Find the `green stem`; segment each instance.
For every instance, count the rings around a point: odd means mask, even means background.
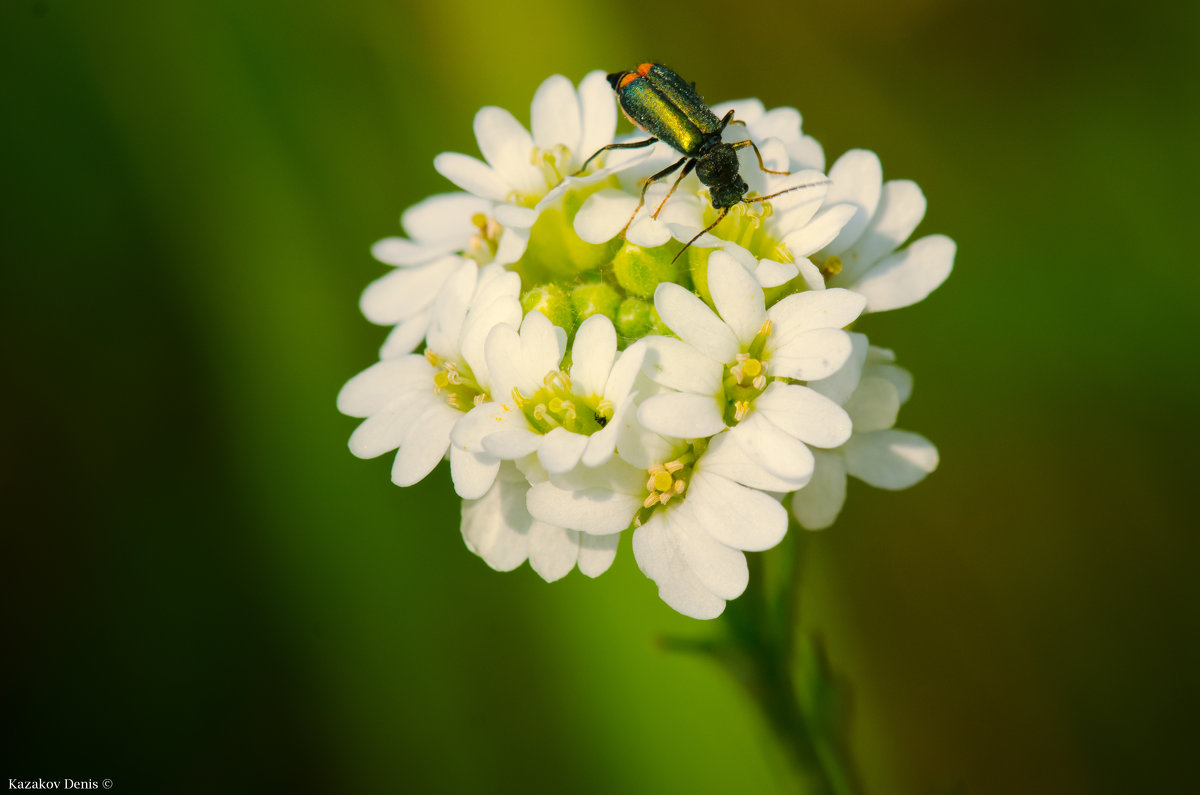
[[[786,757],[800,792],[810,795],[857,795],[860,791],[837,738],[828,735],[828,728],[813,719],[814,705],[803,703],[795,681],[801,563],[805,532],[794,526],[789,538],[794,549],[780,548],[769,560],[766,554],[750,555],[751,577],[746,593],[727,606],[725,615],[729,631],[729,642],[712,650],[732,669],[736,678],[745,685]],[[820,687],[832,686],[832,682],[821,682]],[[775,564],[775,571],[768,571],[769,564]]]

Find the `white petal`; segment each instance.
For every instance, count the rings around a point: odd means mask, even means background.
[[[601,489],[565,490],[548,481],[534,485],[529,491],[526,505],[532,515],[547,523],[594,534],[619,533],[630,525],[641,506],[641,501],[638,496]]]
[[[431,321],[432,309],[426,309],[407,318],[392,329],[380,347],[380,359],[389,359],[410,354],[422,340]]]
[[[588,441],[580,460],[585,467],[595,467],[604,464],[611,458],[615,451],[618,427],[610,421],[605,427],[589,436]]]
[[[813,465],[812,454],[804,444],[775,425],[760,412],[754,411],[731,430],[730,434],[746,455],[759,464],[771,474],[793,483],[792,489],[802,487],[811,476]]]
[[[518,330],[509,325],[499,324],[492,328],[485,339],[484,354],[492,387],[491,393],[498,401],[507,402],[513,400],[512,395],[514,388],[527,394],[533,394],[541,385],[540,379],[532,382],[527,379],[522,361],[520,336]]]
[[[473,262],[464,260],[447,278],[440,290],[434,303],[431,321],[427,335],[427,347],[439,355],[456,359],[460,350],[460,340],[464,322],[478,276],[479,269]]]
[[[752,488],[775,492],[788,492],[804,486],[805,480],[789,480],[778,476],[770,472],[744,452],[734,440],[730,432],[726,431],[713,436],[703,456],[705,472],[715,474]]]
[[[893,490],[908,488],[921,480],[938,466],[938,450],[924,437],[914,433],[898,430],[881,430],[865,434],[857,434],[845,445],[844,452],[847,471],[852,475],[877,488]]]
[[[791,436],[818,447],[831,448],[843,444],[850,436],[852,428],[850,418],[846,410],[827,397],[814,390],[804,386],[785,384],[777,381],[769,385],[766,391],[755,400],[756,413],[761,413]]]
[[[402,227],[413,240],[429,245],[435,245],[449,243],[460,249],[479,230],[473,222],[474,216],[479,214],[488,215],[492,206],[488,200],[466,193],[446,193],[431,196],[404,211],[400,220]]]
[[[583,396],[603,395],[605,385],[610,373],[617,348],[616,332],[610,319],[603,315],[597,314],[589,317],[582,323],[577,331],[572,347],[572,361],[570,376],[576,387],[575,393]]]
[[[639,567],[645,575],[656,583],[660,598],[676,611],[694,618],[708,619],[717,617],[723,612],[725,601],[708,590],[691,570],[679,545],[675,530],[669,526],[663,517],[663,512],[658,512],[644,525],[636,530],[633,537],[633,551]]]
[[[849,150],[834,163],[828,175],[832,183],[826,199],[827,204],[849,203],[855,207],[855,213],[847,222],[838,235],[827,247],[831,253],[840,253],[857,241],[873,215],[879,202],[882,188],[882,169],[878,156],[869,150]]]
[[[581,109],[582,128],[580,140],[573,164],[574,169],[582,166],[583,162],[602,147],[612,142],[617,120],[616,107],[611,88],[607,82],[605,72],[597,70],[586,75],[580,84],[578,92]]]
[[[811,222],[825,203],[829,185],[827,177],[818,171],[802,170],[785,176],[766,175],[765,195],[779,194],[769,200],[772,210],[770,225],[785,236],[804,227]]]
[[[908,371],[896,365],[886,364],[877,364],[870,367],[870,374],[888,380],[897,391],[898,398],[901,405],[905,404],[911,396],[913,388],[913,377]]]
[[[508,110],[492,106],[485,106],[478,111],[474,120],[474,131],[483,157],[501,177],[513,187],[522,188],[537,180],[539,175],[531,160],[533,141],[531,136]]]
[[[578,533],[536,521],[530,529],[528,553],[531,568],[547,582],[554,582],[569,573],[574,566],[579,552]]]
[[[547,477],[556,486],[567,491],[577,491],[596,490],[613,492],[633,496],[640,502],[646,493],[647,474],[643,469],[632,466],[618,458],[597,467],[579,467],[567,472]]]
[[[848,283],[856,280],[866,268],[891,253],[908,238],[923,218],[926,210],[926,199],[917,184],[908,180],[893,180],[884,184],[880,201],[874,216],[856,243],[842,255],[843,270],[834,281],[840,286],[843,279]]]
[[[808,381],[827,378],[842,368],[852,352],[853,346],[848,334],[840,329],[824,328],[805,332],[775,349],[769,361],[770,375]]]
[[[711,473],[703,472],[703,463],[696,473],[684,499],[693,509],[693,516],[715,539],[732,548],[749,551],[759,551],[772,548],[782,540],[787,531],[787,513],[777,500],[760,491],[743,486]]]
[[[863,377],[858,387],[844,407],[852,422],[855,434],[891,428],[895,423],[900,406],[899,393],[890,381],[876,376]]]
[[[644,210],[630,225],[626,233],[626,240],[631,244],[645,248],[655,248],[668,242],[672,237],[671,229],[662,217],[655,219],[650,216],[648,210]],[[654,205],[648,199],[647,204]]]
[[[821,451],[814,451],[816,462],[813,478],[808,485],[794,494],[791,499],[791,511],[803,527],[810,530],[817,530],[827,528],[833,524],[840,512],[845,500],[846,490],[846,475],[844,462],[840,454]]]
[[[486,386],[491,386],[490,372],[485,353],[486,339],[491,330],[498,325],[505,324],[516,330],[523,314],[518,297],[520,288],[520,276],[513,272],[507,272],[485,288],[490,294],[494,289],[495,293],[489,302],[472,305],[463,326],[461,342],[462,358],[471,369],[480,384]],[[502,393],[498,396],[503,399],[511,396],[507,393]],[[479,295],[476,300],[485,300],[485,296]]]
[[[805,257],[827,246],[854,215],[856,209],[854,205],[846,204],[836,204],[828,207],[820,212],[809,222],[801,228],[786,235],[783,241],[795,257]]]
[[[490,434],[515,428],[527,428],[525,417],[519,410],[507,403],[489,402],[475,407],[458,419],[451,432],[450,438],[453,446],[475,453],[484,453],[483,439]]]
[[[511,428],[492,433],[483,438],[482,445],[485,451],[501,459],[510,460],[519,459],[536,451],[540,445],[542,437],[527,429],[519,428]]]
[[[516,227],[506,227],[502,232],[497,246],[497,250],[493,260],[493,264],[506,265],[516,262],[523,256],[529,242],[530,230]]]
[[[644,355],[642,361],[642,371],[657,383],[671,389],[705,395],[717,395],[721,390],[723,367],[686,342],[674,338],[651,336],[643,339]]]
[[[436,398],[431,394],[415,394],[412,398],[399,400],[386,409],[373,414],[358,426],[351,436],[349,442],[349,448],[352,454],[360,458],[373,458],[398,447],[402,442],[414,423],[427,411],[434,407]]]
[[[462,533],[468,548],[483,559],[492,568],[501,571],[509,571],[519,566],[527,557],[528,533],[533,521],[525,506],[525,493],[528,487],[523,478],[510,464],[506,466],[490,490],[480,500],[464,500],[462,507]]]
[[[714,396],[672,392],[649,398],[639,406],[637,417],[640,423],[650,430],[660,434],[685,439],[705,438],[719,432],[725,428],[720,405]]]
[[[783,299],[770,308],[767,314],[772,321],[772,332],[768,343],[774,347],[785,344],[796,336],[809,330],[821,328],[843,328],[859,317],[865,305],[865,299],[851,291],[842,289],[831,289],[820,291],[808,291],[794,294]]]
[[[795,277],[799,272],[798,264],[792,262],[784,263],[768,259],[762,259],[755,271],[755,276],[764,289],[783,285]]]
[[[412,267],[396,268],[368,285],[360,299],[360,310],[371,322],[383,325],[393,325],[430,306],[445,282],[464,261],[456,256],[447,256],[432,263]]]
[[[734,110],[734,119],[743,122],[747,127],[757,124],[764,114],[764,106],[760,99],[754,98],[727,101],[710,107],[717,118],[722,118],[730,110]],[[732,134],[732,140],[739,140],[735,135],[744,129],[739,125],[725,128]]]
[[[852,344],[852,353],[840,369],[829,377],[809,382],[808,386],[824,395],[839,405],[844,405],[857,387],[863,375],[863,370],[869,347],[868,339],[865,335],[854,332],[847,332]]]
[[[761,329],[766,318],[763,289],[754,275],[739,264],[728,254],[723,251],[713,251],[708,260],[708,282],[710,293],[721,317],[742,345],[748,345]]]
[[[625,192],[614,189],[604,189],[588,197],[573,220],[573,228],[580,238],[589,243],[598,244],[606,242],[617,236],[629,221],[637,205],[637,199]]]
[[[656,289],[654,299],[656,308],[664,323],[682,339],[692,345],[715,361],[721,363],[732,362],[740,349],[737,339],[729,327],[698,297],[679,285],[671,283],[660,283]]]
[[[366,417],[381,409],[404,392],[415,389],[432,389],[433,368],[423,355],[409,355],[378,362],[355,376],[342,387],[337,398],[337,407],[341,413],[355,417]]]
[[[620,534],[596,535],[581,533],[578,537],[579,548],[578,553],[578,567],[581,573],[589,577],[594,578],[606,571],[611,565],[617,553],[620,538]]]
[[[684,446],[680,441],[666,438],[649,430],[638,421],[636,409],[624,413],[623,420],[618,424],[617,437],[617,451],[620,459],[640,469],[644,469],[653,464],[672,460],[681,452]]]
[[[429,262],[463,248],[467,238],[459,241],[446,241],[434,244],[419,243],[398,237],[390,237],[379,240],[372,245],[371,252],[373,257],[383,263],[394,266],[410,266]],[[487,200],[472,197],[489,205]]]
[[[436,156],[434,160],[434,168],[446,178],[462,189],[481,197],[498,201],[504,201],[511,190],[511,186],[489,166],[475,158],[460,153],[446,152]]]
[[[917,240],[904,249],[888,257],[867,272],[852,288],[867,298],[867,311],[884,311],[911,305],[924,299],[946,279],[952,270],[956,247],[954,241],[943,235],[932,235]]]
[[[577,465],[588,443],[588,437],[583,435],[571,432],[559,426],[545,434],[537,450],[538,460],[547,471],[552,474],[566,472]]]
[[[806,289],[810,291],[820,291],[826,289],[826,284],[823,276],[818,268],[812,263],[810,259],[802,257],[796,261],[796,265],[802,278]]]
[[[642,367],[646,353],[646,346],[639,341],[635,343],[619,354],[604,385],[602,394],[608,399],[620,406],[628,395]]]
[[[402,441],[392,469],[391,479],[398,486],[410,486],[424,478],[444,457],[449,446],[449,435],[452,427],[461,414],[445,404],[439,403],[418,418]]]
[[[503,204],[496,206],[494,215],[497,222],[505,227],[514,227],[522,229],[530,229],[537,220],[538,214],[534,209],[510,204]]]
[[[522,322],[520,334],[522,365],[527,378],[532,385],[541,384],[548,373],[558,368],[565,349],[566,336],[563,330],[555,326],[539,311],[535,310],[526,315]]]
[[[486,453],[472,453],[460,447],[451,445],[449,449],[452,481],[457,494],[464,499],[476,499],[482,497],[491,487],[496,477],[500,464],[500,460]]]
[[[687,564],[707,590],[724,599],[734,599],[744,591],[749,579],[748,566],[743,552],[731,548],[717,541],[689,515],[693,511],[689,511],[685,508],[663,513],[668,526],[673,526],[679,545]]]
[[[581,116],[578,96],[572,83],[563,75],[553,75],[542,82],[536,92],[531,107],[531,121],[533,144],[544,151],[560,143],[573,151],[579,147],[581,131]]]

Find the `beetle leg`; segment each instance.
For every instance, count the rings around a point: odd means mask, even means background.
[[[656,219],[668,200],[675,191],[680,181],[688,175],[695,167],[698,162],[696,158],[691,158],[686,164],[672,185],[669,191],[660,203],[654,212],[651,217]]]
[[[827,179],[816,181],[794,186],[765,196],[743,199],[743,203],[758,202],[762,202],[786,193],[802,189],[824,185],[831,184],[831,180]]]
[[[720,223],[730,210],[727,206],[712,224],[711,224],[688,241],[685,245],[675,256],[671,261],[673,263],[701,236],[708,232]]]
[[[729,145],[735,150],[749,146],[753,148],[758,160],[761,170],[766,173],[777,175],[790,175],[791,172],[770,170],[766,168],[761,152],[752,140],[747,139],[743,141],[735,142]]]
[[[622,238],[629,227],[644,204],[646,192],[650,186],[659,180],[669,175],[685,163],[691,158],[685,157],[651,176],[644,181],[638,204],[626,225],[621,231]]]
[[[585,161],[581,168],[570,176],[577,176],[582,173],[594,159],[606,151],[612,149],[629,149],[646,147],[654,143],[658,142],[658,138],[652,137],[642,141],[623,143],[617,143],[606,145],[598,150]]]

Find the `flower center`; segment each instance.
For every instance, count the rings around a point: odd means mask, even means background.
[[[433,377],[435,394],[442,395],[449,406],[464,412],[491,399],[488,392],[478,384],[469,368],[464,365],[460,366],[456,362],[439,356],[430,350],[426,350],[424,356],[436,370]]]
[[[513,400],[526,416],[531,426],[542,434],[547,433],[557,427],[582,435],[590,435],[603,428],[613,416],[614,408],[612,402],[599,396],[581,397],[573,392],[572,383],[568,375],[558,370],[549,371],[543,380],[544,385],[531,395],[527,396],[514,387],[512,394]]]
[[[479,231],[471,237],[464,252],[465,256],[475,260],[480,265],[486,264],[494,259],[497,249],[502,228],[496,220],[482,213],[477,213],[472,218],[472,223]]]
[[[752,204],[739,203],[732,208],[726,217],[712,232],[720,238],[738,244],[759,258],[766,258],[781,262],[793,262],[794,258],[786,245],[771,234],[766,220],[774,213],[769,202],[756,202]],[[706,223],[710,223],[718,217],[710,208],[706,213]]]
[[[726,404],[724,416],[726,424],[732,427],[746,417],[750,410],[754,399],[765,390],[768,382],[768,362],[764,357],[765,345],[772,329],[772,322],[768,319],[751,342],[748,351],[737,354],[734,363],[725,366],[723,382]]]
[[[695,464],[707,444],[705,440],[697,440],[674,460],[653,464],[647,468],[646,494],[642,506],[634,520],[635,527],[644,524],[658,507],[667,505],[672,499],[682,499],[685,495],[693,475]]]
[[[836,255],[832,255],[820,262],[816,257],[811,258],[813,262],[818,268],[825,280],[828,280],[842,271],[843,265],[841,258]]]
[[[571,150],[565,144],[556,144],[546,149],[535,148],[531,151],[530,162],[539,170],[543,183],[530,190],[514,190],[507,197],[509,202],[528,208],[535,207],[541,199],[568,176],[572,158]]]

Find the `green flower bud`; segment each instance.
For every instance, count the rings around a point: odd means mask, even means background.
[[[654,317],[656,313],[652,304],[642,299],[634,297],[628,297],[621,302],[616,314],[614,325],[619,335],[624,338],[633,339],[638,339],[650,333],[654,326]]]
[[[594,314],[601,314],[613,319],[621,301],[621,296],[615,288],[605,282],[596,282],[577,286],[571,293],[571,302],[576,316],[580,322]]]
[[[685,271],[685,263],[680,260],[671,261],[678,250],[678,245],[672,241],[666,245],[650,249],[627,244],[614,256],[612,263],[613,271],[620,286],[633,295],[651,299],[657,286],[661,282],[679,282]]]
[[[534,310],[539,311],[548,318],[553,325],[563,328],[570,335],[576,327],[576,321],[570,298],[566,294],[557,284],[547,283],[532,288],[523,294],[521,298],[522,310],[526,314]]]

